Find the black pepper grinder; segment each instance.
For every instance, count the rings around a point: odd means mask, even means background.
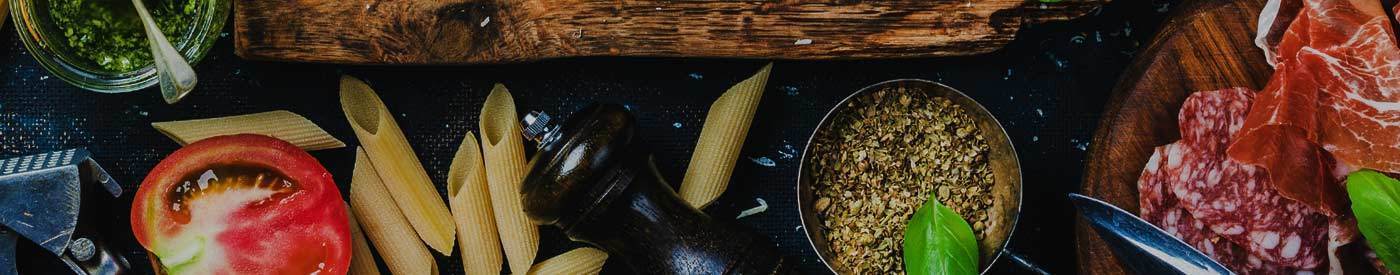
[[[536,224],[557,226],[572,240],[588,243],[606,250],[612,259],[620,259],[640,274],[790,274],[792,267],[766,238],[732,221],[713,219],[682,200],[660,175],[638,137],[635,119],[624,107],[614,104],[592,104],[578,111],[560,127],[545,113],[533,112],[524,118],[524,137],[538,143],[538,151],[529,162],[529,171],[522,184],[524,210]]]

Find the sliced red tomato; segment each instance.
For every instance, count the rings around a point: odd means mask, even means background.
[[[313,157],[290,143],[268,136],[244,134],[210,138],[187,145],[162,160],[142,182],[132,206],[131,225],[138,242],[154,254],[162,268],[169,274],[345,274],[351,259],[351,248],[347,212],[332,177]]]

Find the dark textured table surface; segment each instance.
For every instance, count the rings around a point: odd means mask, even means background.
[[[121,200],[125,203],[149,169],[178,146],[148,126],[152,122],[222,116],[283,109],[304,115],[353,147],[357,142],[338,106],[338,76],[346,74],[362,78],[374,87],[394,114],[441,192],[450,159],[464,134],[476,131],[479,107],[494,83],[503,83],[513,92],[521,111],[540,110],[565,114],[592,101],[627,103],[636,112],[663,174],[677,183],[685,168],[709,105],[723,91],[771,61],[758,60],[621,58],[582,58],[520,64],[438,67],[379,67],[253,62],[234,56],[230,37],[222,37],[208,58],[195,67],[201,78],[198,88],[182,102],[167,106],[154,88],[126,94],[100,94],[81,90],[52,77],[30,57],[7,22],[0,40],[0,61],[7,65],[0,72],[0,158],[85,146],[128,191]],[[781,250],[799,260],[805,273],[825,273],[799,226],[794,187],[801,151],[821,116],[840,99],[865,86],[889,79],[920,78],[946,83],[980,101],[1005,125],[1019,154],[1025,179],[1023,210],[1010,246],[1012,251],[1052,273],[1075,273],[1072,209],[1064,195],[1078,189],[1086,150],[1111,88],[1141,45],[1146,44],[1174,1],[1117,1],[1076,20],[1027,26],[1006,49],[986,55],[950,58],[853,61],[777,61],[728,191],[705,212],[727,220],[765,200],[770,210],[738,220],[775,240]],[[353,148],[312,152],[332,172],[343,191],[348,185],[353,159]],[[539,261],[574,247],[558,230],[543,229]],[[113,207],[105,225],[112,230],[129,230],[127,205]],[[444,273],[461,273],[456,254],[437,258]],[[1025,273],[1029,272],[1003,258],[992,270],[997,273]],[[609,262],[606,273],[627,273],[621,263]],[[145,256],[133,251],[132,260],[145,273]],[[774,160],[775,166],[759,165],[760,157]]]

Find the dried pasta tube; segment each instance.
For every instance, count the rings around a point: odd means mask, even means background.
[[[450,212],[389,111],[373,90],[362,81],[345,75],[341,81],[340,98],[343,110],[370,161],[383,181],[390,183],[386,185],[393,200],[421,239],[434,250],[444,255],[449,255],[454,245],[455,229]]]
[[[291,112],[282,110],[251,114],[214,118],[151,123],[154,128],[183,146],[197,141],[216,136],[239,134],[258,134],[274,137],[289,142],[306,151],[341,148],[346,146],[343,142],[335,138],[306,118]]]
[[[680,188],[679,195],[694,207],[703,208],[720,196],[726,189],[743,144],[763,93],[772,65],[768,64],[753,76],[730,88],[714,102],[709,110],[690,162]]]
[[[516,118],[515,104],[510,93],[503,85],[497,84],[488,96],[480,113],[480,129],[483,141],[483,150],[491,202],[500,238],[512,273],[528,271],[536,256],[539,238],[537,226],[531,223],[523,209],[520,186],[526,172],[524,151],[520,125]]]
[[[482,158],[481,148],[473,134],[468,133],[457,150],[449,169],[447,187],[450,196],[449,204],[458,232],[458,244],[465,274],[500,274],[502,260],[502,250],[492,210],[485,168]]]
[[[347,274],[352,275],[379,275],[380,273],[376,262],[371,251],[367,240],[364,233],[361,228],[352,208],[346,202],[346,209],[350,212],[349,219],[352,242],[352,253],[351,264]]]
[[[391,272],[395,274],[437,274],[437,266],[432,256],[421,240],[412,234],[407,234],[413,230],[409,222],[395,203],[364,150],[357,150],[356,161],[352,178],[350,197],[350,204],[356,219],[362,223],[364,231],[377,249]]]
[[[585,274],[599,274],[608,256],[604,251],[592,248],[585,247],[572,250],[541,262],[532,267],[528,273],[529,275],[576,274],[580,275]]]

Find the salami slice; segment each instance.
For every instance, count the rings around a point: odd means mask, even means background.
[[[1254,100],[1254,92],[1247,88],[1231,88],[1222,90],[1199,92],[1189,97],[1183,104],[1179,111],[1178,118],[1178,124],[1181,135],[1180,142],[1197,150],[1214,155],[1225,150],[1232,141],[1231,137],[1240,130]]]
[[[1179,202],[1167,187],[1172,184],[1181,169],[1180,162],[1168,163],[1175,156],[1181,156],[1187,148],[1179,144],[1169,144],[1155,149],[1139,180],[1140,216],[1146,221],[1156,225],[1171,235],[1194,247],[1232,269],[1240,265],[1242,257],[1236,253],[1237,247],[1217,237],[1201,223],[1195,219],[1180,206]]]
[[[1289,268],[1265,261],[1252,255],[1242,247],[1222,237],[1207,227],[1205,223],[1195,218],[1183,207],[1168,186],[1175,185],[1182,172],[1190,170],[1190,166],[1183,166],[1186,162],[1180,161],[1182,156],[1190,155],[1189,148],[1177,142],[1156,148],[1139,180],[1140,215],[1145,220],[1160,227],[1169,234],[1196,248],[1203,253],[1235,272],[1241,274],[1290,274],[1308,270]]]
[[[1196,248],[1202,252],[1233,269],[1237,266],[1243,266],[1244,255],[1237,246],[1222,239],[1206,228],[1204,224],[1193,217],[1180,205],[1180,201],[1172,193],[1169,188],[1183,169],[1179,160],[1188,148],[1178,143],[1174,143],[1156,148],[1141,176],[1139,182],[1140,217],[1164,230],[1169,234]]]
[[[1195,218],[1183,208],[1178,200],[1167,187],[1174,184],[1180,173],[1190,168],[1182,166],[1184,162],[1172,160],[1188,154],[1189,148],[1178,143],[1174,143],[1156,148],[1139,181],[1140,214],[1143,219],[1158,226],[1171,235],[1196,248],[1200,251],[1233,271],[1242,274],[1277,274],[1294,273],[1302,270],[1294,270],[1277,265],[1252,256],[1243,248],[1229,241],[1207,228],[1206,224]]]
[[[1273,187],[1267,173],[1256,167],[1230,160],[1225,151],[1233,136],[1239,131],[1251,104],[1253,92],[1242,88],[1198,92],[1188,98],[1181,109],[1179,122],[1186,151],[1180,158],[1191,167],[1182,171],[1170,189],[1182,201],[1181,205],[1215,232],[1248,250],[1251,254],[1267,261],[1298,268],[1314,268],[1325,262],[1327,255],[1327,218],[1304,204],[1283,197]]]
[[[1302,204],[1279,195],[1268,182],[1267,175],[1253,167],[1218,158],[1213,159],[1224,163],[1211,164],[1220,168],[1174,186],[1173,193],[1182,200],[1182,206],[1210,227],[1213,231],[1251,251],[1254,255],[1266,260],[1289,266],[1303,268],[1314,268],[1323,263],[1327,256],[1328,233],[1327,218]],[[1219,177],[1219,181],[1213,181],[1211,177]]]
[[[1328,255],[1328,218],[1303,204],[1281,196],[1271,183],[1269,175],[1257,167],[1230,160],[1226,154],[1232,136],[1239,131],[1253,101],[1253,92],[1242,87],[1222,90],[1198,92],[1189,97],[1183,105],[1179,118],[1182,141],[1157,148],[1139,181],[1144,219],[1161,221],[1163,226],[1176,226],[1180,232],[1190,228],[1179,221],[1171,221],[1174,208],[1182,209],[1188,217],[1210,231],[1209,237],[1226,240],[1245,252],[1233,258],[1243,258],[1246,266],[1273,266],[1297,269],[1316,269],[1326,263]],[[1183,240],[1196,240],[1192,244],[1203,250],[1216,250],[1221,261],[1230,261],[1219,245],[1205,241],[1203,236],[1181,235]]]
[[[1165,220],[1165,215],[1169,213],[1180,209],[1175,199],[1165,187],[1171,176],[1171,169],[1163,159],[1173,151],[1182,149],[1178,144],[1170,144],[1153,149],[1154,153],[1150,158],[1138,181],[1139,207],[1140,217],[1149,222],[1165,229],[1169,228],[1159,221]]]

